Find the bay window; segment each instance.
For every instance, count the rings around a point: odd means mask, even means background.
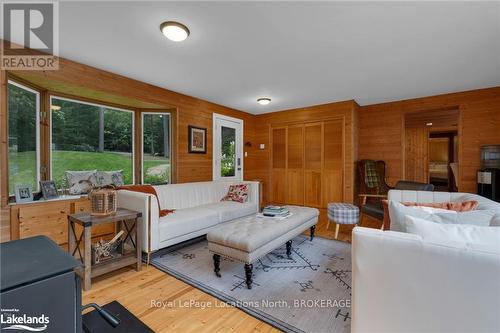
[[[9,175],[8,190],[9,196],[14,194],[16,185],[30,185],[34,191],[37,191],[39,186],[40,153],[39,136],[40,94],[36,91],[18,83],[8,80],[8,87],[8,169]]]
[[[133,147],[134,119],[132,111],[91,103],[53,96],[51,96],[51,177],[59,187],[63,187],[65,171],[82,171],[86,170],[109,171],[115,171],[122,170],[124,183],[129,184],[134,183],[134,151]]]

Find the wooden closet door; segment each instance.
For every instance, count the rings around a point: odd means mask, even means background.
[[[323,191],[323,207],[326,207],[329,202],[343,202],[343,162],[344,158],[343,145],[343,120],[341,119],[323,122],[323,156],[324,160],[323,165],[322,181]]]
[[[286,203],[286,193],[287,184],[286,180],[287,146],[287,128],[271,128],[272,136],[272,163],[271,186],[271,201],[274,203]]]
[[[303,125],[288,126],[287,131],[287,173],[286,171],[287,179],[287,194],[286,203],[296,205],[304,205],[304,175],[303,171],[304,157],[304,148]]]
[[[429,134],[427,128],[407,128],[405,130],[405,180],[427,183],[429,181],[428,170],[428,138]]]
[[[323,127],[323,123],[312,123],[310,124],[306,124],[304,128],[304,146],[306,147],[304,155],[305,162],[304,165],[304,194],[305,192],[304,201],[305,206],[320,207],[322,203],[321,197],[322,189],[321,179],[322,177],[322,165]]]

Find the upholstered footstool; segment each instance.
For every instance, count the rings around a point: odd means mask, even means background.
[[[224,223],[209,231],[207,235],[209,252],[213,253],[214,271],[217,276],[221,278],[220,269],[221,256],[223,256],[244,263],[246,282],[248,289],[252,288],[253,263],[275,249],[286,243],[287,254],[290,258],[292,250],[292,239],[309,229],[312,242],[314,236],[315,226],[318,221],[319,211],[314,208],[294,206],[287,206],[292,215],[282,220],[280,220],[252,215],[236,219],[232,222]]]
[[[335,239],[337,239],[339,230],[340,224],[358,224],[359,220],[359,208],[353,204],[345,203],[329,203],[327,207],[328,222],[327,229],[329,228],[331,220],[336,224],[335,233]]]

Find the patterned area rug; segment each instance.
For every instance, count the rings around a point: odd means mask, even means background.
[[[273,326],[286,332],[350,332],[351,266],[351,252],[349,244],[317,237],[311,242],[308,237],[301,235],[294,239],[292,245],[292,258],[288,259],[285,245],[270,253],[254,264],[252,290],[246,289],[244,267],[242,263],[223,258],[221,262],[221,278],[217,278],[213,270],[213,260],[205,240],[178,249],[167,249],[157,252],[152,258],[152,264],[159,269],[191,285],[208,293],[221,300],[219,306],[228,303]]]

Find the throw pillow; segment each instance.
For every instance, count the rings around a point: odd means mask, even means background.
[[[96,178],[96,170],[91,170],[89,171],[66,171],[65,173],[69,188],[68,189],[69,194],[73,195],[84,194],[89,193],[92,188],[97,185]]]
[[[242,203],[246,202],[248,198],[248,185],[246,184],[237,184],[233,185],[230,185],[228,192],[221,200],[222,201],[233,201],[237,202]]]
[[[452,224],[464,224],[480,226],[490,226],[494,220],[496,212],[492,210],[481,210],[465,212],[456,212],[452,211],[442,212],[434,212],[413,207],[408,207],[398,202],[390,200],[389,203],[390,229],[394,231],[406,232],[405,221],[405,216],[407,215],[432,221],[437,223]]]
[[[406,215],[405,220],[406,229],[408,233],[419,235],[425,240],[444,245],[451,242],[451,243],[456,242],[467,244],[478,244],[498,248],[500,245],[500,228],[496,227],[485,227],[470,225],[442,224]]]
[[[123,176],[123,170],[118,170],[116,171],[98,171],[96,175],[97,180],[97,184],[100,186],[106,186],[111,185],[118,186],[122,186],[124,185]]]
[[[458,212],[463,212],[475,210],[478,206],[480,202],[473,200],[470,201],[456,202],[427,203],[407,202],[402,202],[403,205],[408,206],[427,207],[439,209],[450,210]]]
[[[419,207],[424,210],[429,212],[436,213],[438,212],[447,213],[443,210],[448,210],[458,212],[463,212],[475,210],[478,206],[479,202],[475,200],[468,200],[470,201],[454,202],[430,203],[402,202],[400,203],[406,206]],[[384,230],[390,230],[390,217],[388,205],[388,200],[382,200],[383,207],[384,211],[384,221],[383,219]],[[422,207],[427,207],[431,209],[429,209]]]

